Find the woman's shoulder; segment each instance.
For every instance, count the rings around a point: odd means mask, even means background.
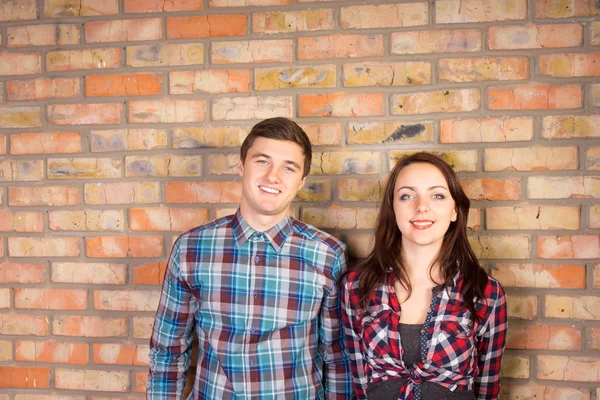
[[[502,286],[499,281],[492,277],[488,275],[488,281],[484,290],[485,296],[488,300],[495,301],[499,300],[504,301],[506,295]]]

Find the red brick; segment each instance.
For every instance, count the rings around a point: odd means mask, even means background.
[[[563,264],[511,264],[497,263],[492,271],[492,276],[501,282],[504,287],[537,288],[552,288],[585,289],[585,265]]]
[[[483,57],[479,58],[456,58],[440,59],[438,62],[438,75],[440,81],[455,82],[492,81],[517,80],[527,79],[529,76],[529,59],[525,57],[502,57],[498,58],[488,57]]]
[[[0,21],[10,21],[33,20],[38,18],[38,13],[37,0],[4,0],[0,5]]]
[[[575,77],[600,76],[600,52],[583,54],[578,53],[562,54],[542,54],[539,56],[540,68],[540,74],[555,77]]]
[[[87,43],[93,43],[130,41],[161,40],[163,35],[162,28],[162,19],[158,18],[148,18],[146,19],[126,19],[86,22],[84,25],[86,34],[85,37]]]
[[[240,182],[167,182],[166,189],[166,203],[238,203],[241,196],[241,186]]]
[[[158,100],[148,100],[130,101],[128,107],[128,119],[130,123],[163,123],[186,122],[202,122],[205,117],[206,100],[181,100],[162,99]]]
[[[81,140],[79,132],[49,132],[45,133],[26,133],[14,134],[10,136],[10,154],[46,154],[69,153],[77,153],[81,152]]]
[[[117,182],[115,183],[101,183],[85,184],[84,188],[86,204],[115,204],[158,203],[160,199],[161,193],[160,187],[158,182]]]
[[[392,95],[392,114],[421,114],[443,112],[466,112],[478,110],[480,106],[480,94],[479,89],[458,89],[456,90],[450,90],[430,92],[424,92],[396,95]]]
[[[73,343],[50,341],[15,341],[15,349],[16,361],[28,362],[45,363],[76,364],[83,365],[88,364],[89,360],[88,354],[90,345],[82,343]]]
[[[111,291],[107,290],[94,290],[94,307],[96,310],[117,311],[150,311],[154,312],[158,307],[160,296],[160,290],[143,290],[145,291],[138,290],[134,291],[128,290]]]
[[[551,326],[538,324],[526,326],[524,325],[511,324],[511,328],[507,332],[507,338],[506,349],[537,350],[568,350],[575,351],[581,349],[581,333],[579,330],[569,326]]]
[[[107,103],[103,104],[73,104],[51,105],[47,105],[48,120],[54,124],[63,125],[76,125],[99,124],[116,124],[121,122],[121,117],[123,104],[119,103]]]
[[[95,364],[126,365],[148,365],[148,345],[139,345],[127,343],[103,343],[101,344],[93,344],[93,359]]]
[[[559,18],[578,17],[600,15],[598,8],[594,7],[594,2],[590,0],[563,0],[559,1],[553,0],[536,0],[535,4],[536,12],[536,18]]]
[[[461,184],[467,195],[472,200],[520,200],[521,196],[521,181],[518,179],[507,179],[484,178],[480,179],[461,179]]]
[[[163,0],[124,0],[124,9],[125,13],[142,13],[163,12],[186,11],[195,11],[202,10],[203,6],[203,0],[171,0],[167,2]]]
[[[293,118],[293,98],[290,96],[282,96],[278,97],[272,96],[251,96],[249,97],[234,97],[232,98],[226,97],[214,99],[212,103],[212,120],[231,120],[264,119],[274,117],[282,117]]]
[[[533,118],[529,117],[506,117],[502,118],[462,119],[444,120],[440,121],[440,141],[443,143],[500,142],[515,141],[527,141],[533,139]]]
[[[94,316],[86,316],[68,315],[62,316],[58,315],[53,318],[53,322],[52,331],[54,336],[67,336],[93,338],[116,337],[123,337],[127,336],[127,318],[106,318]]]
[[[169,231],[182,232],[205,223],[209,220],[208,210],[204,209],[186,208],[171,208],[162,207],[158,208],[143,208],[145,209],[133,208],[129,210],[129,226],[131,230],[138,231]]]
[[[348,58],[365,57],[384,56],[384,46],[383,35],[379,34],[368,35],[336,34],[338,35],[325,36],[303,37],[298,38],[298,56],[300,60],[306,60],[336,58]]]
[[[241,14],[224,14],[220,15],[201,15],[193,16],[173,17],[167,18],[167,39],[194,38],[225,37],[236,36],[244,36],[247,28],[247,15]]]
[[[57,98],[70,98],[79,96],[80,92],[80,82],[78,78],[37,78],[39,79],[7,82],[7,97],[9,101],[38,100]]]
[[[16,314],[18,313],[0,313],[0,334],[5,335],[36,336],[48,336],[48,318],[44,315]]]
[[[98,75],[86,76],[85,80],[86,86],[86,91],[85,95],[89,97],[100,96],[139,96],[159,94],[161,90],[162,78],[162,74],[150,73],[142,74],[127,74],[105,75]]]
[[[538,257],[546,259],[592,259],[600,257],[600,237],[597,235],[574,235],[570,236],[537,236]]]
[[[280,12],[276,11],[272,12],[261,12],[252,14],[252,18],[253,24],[252,29],[253,33],[266,34],[300,32],[324,30],[333,30],[335,26],[333,9],[310,9],[306,10]]]
[[[0,265],[0,283],[42,283],[45,281],[46,269],[46,264],[33,264],[9,262],[2,262]]]
[[[49,388],[50,369],[46,368],[24,367],[0,366],[0,388],[11,388],[34,389],[44,389]]]
[[[304,117],[312,117],[316,116],[327,117],[344,117],[367,116],[379,116],[384,115],[384,99],[382,94],[378,93],[331,93],[329,94],[305,95],[299,95],[299,116]]]
[[[158,285],[162,285],[167,267],[167,263],[150,263],[142,265],[132,266],[132,283],[135,284]]]
[[[209,0],[210,7],[238,7],[261,6],[273,6],[286,5],[290,4],[290,0]]]
[[[85,310],[87,307],[87,290],[63,289],[45,289],[23,288],[14,288],[14,298],[15,308],[39,309],[48,310]]]
[[[8,40],[7,47],[13,47],[38,46],[75,45],[79,44],[81,35],[81,29],[79,25],[75,24],[43,24],[39,25],[32,25],[7,27],[7,38]]]
[[[419,3],[397,4],[367,5],[362,5],[341,7],[340,12],[341,28],[346,29],[385,28],[419,26],[428,24],[428,4],[424,2]]]
[[[125,264],[105,263],[73,262],[53,262],[51,266],[51,282],[68,283],[99,284],[126,284],[127,269]]]
[[[78,257],[80,254],[80,242],[79,238],[69,237],[8,237],[8,254],[12,257]]]
[[[225,93],[250,92],[250,70],[245,70],[232,69],[228,70],[213,70],[191,71],[176,71],[170,72],[169,79],[170,89],[169,94],[193,94],[197,93],[201,94],[212,93],[210,94]]]
[[[493,86],[488,89],[488,104],[491,110],[524,110],[547,109],[557,109],[580,108],[583,106],[583,99],[581,86],[576,84],[558,85],[553,85],[534,82],[531,82],[526,84],[505,86]]]
[[[43,214],[37,212],[21,211],[0,211],[0,232],[42,232],[44,228],[44,219]]]
[[[0,76],[5,75],[18,75],[37,74],[41,73],[41,57],[39,53],[14,53],[0,52]]]
[[[339,145],[341,142],[341,124],[337,122],[332,123],[316,124],[299,124],[301,128],[305,131],[310,140],[313,145]]]
[[[92,258],[114,258],[131,257],[135,258],[140,257],[158,257],[163,256],[163,236],[100,236],[96,237],[85,237],[86,249],[86,256]]]
[[[391,34],[391,50],[392,54],[415,54],[438,53],[475,52],[482,50],[482,44],[481,31],[476,29],[466,29],[464,30],[438,30],[397,32]]]
[[[99,3],[95,0],[81,0],[76,2],[65,0],[44,0],[44,16],[48,18],[82,17],[89,16],[116,15],[119,9],[118,0],[105,0]]]
[[[17,186],[10,186],[8,194],[8,202],[10,206],[64,206],[81,204],[81,192],[78,187],[62,186],[25,186],[21,187]]]
[[[96,48],[92,49],[75,50],[59,51],[51,51],[46,54],[46,69],[48,72],[72,70],[91,69],[97,69],[118,68],[120,65],[121,49],[107,49]]]
[[[588,138],[600,137],[600,116],[596,115],[568,115],[566,116],[549,116],[543,118],[543,128],[541,133],[543,138],[554,139]]]
[[[488,22],[510,20],[516,20],[525,19],[527,15],[527,0],[511,0],[497,1],[475,0],[468,1],[458,0],[437,0],[435,3],[436,15],[436,24],[455,23]]]
[[[582,26],[578,24],[528,24],[519,26],[515,25],[499,26],[492,26],[488,27],[489,47],[493,50],[516,49],[538,49],[549,48],[578,47],[582,45],[583,35]]]

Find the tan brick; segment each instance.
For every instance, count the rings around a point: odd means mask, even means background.
[[[234,120],[263,119],[280,116],[289,118],[293,118],[293,98],[290,96],[282,96],[278,97],[272,96],[252,96],[248,97],[218,98],[212,101],[212,120]]]
[[[573,351],[581,349],[581,333],[578,329],[568,326],[551,326],[538,324],[528,326],[512,324],[510,328],[507,332],[507,337],[506,348],[511,349],[538,350],[569,350]]]
[[[566,116],[549,116],[543,118],[543,128],[541,133],[543,138],[554,139],[588,138],[600,137],[600,115]]]
[[[16,395],[14,400],[86,400],[86,396],[66,396],[62,394],[37,395],[35,394],[26,394],[24,395]]]
[[[519,200],[521,197],[521,181],[516,179],[506,180],[490,178],[483,178],[481,179],[462,179],[461,184],[467,195],[472,200]]]
[[[516,141],[530,141],[533,137],[533,119],[530,117],[506,117],[502,118],[462,119],[444,120],[440,121],[440,140],[444,143],[497,142]]]
[[[12,262],[2,262],[0,265],[0,283],[41,283],[45,281],[46,269],[46,264],[40,264],[16,263]]]
[[[591,44],[595,46],[600,45],[600,21],[598,22],[592,22],[590,26],[591,32]]]
[[[382,186],[384,182],[374,179],[343,179],[338,181],[337,190],[340,201],[360,201],[377,202],[381,201],[382,194],[383,190]]]
[[[9,206],[65,206],[81,204],[81,192],[78,187],[62,186],[38,186],[34,187],[30,186],[9,186],[8,200]]]
[[[308,207],[303,208],[302,220],[321,229],[328,229],[332,228],[343,229],[374,229],[377,216],[377,208],[351,208],[345,207],[333,206],[328,209]]]
[[[482,57],[480,58],[458,58],[440,59],[438,62],[438,75],[440,81],[455,82],[492,81],[517,80],[528,79],[530,69],[528,57],[502,57],[498,58],[488,57]]]
[[[148,100],[130,101],[128,109],[128,121],[134,123],[163,123],[186,122],[202,122],[205,117],[206,100],[181,100],[161,99],[159,100]]]
[[[253,22],[252,29],[253,33],[266,34],[300,32],[324,30],[333,30],[335,26],[333,9],[309,9],[307,10],[281,12],[277,11],[252,13],[252,20]]]
[[[519,26],[515,25],[499,26],[492,26],[488,27],[489,47],[493,50],[516,49],[538,49],[549,48],[578,47],[582,45],[583,35],[582,25],[578,24],[528,24]]]
[[[591,98],[591,105],[594,107],[600,107],[600,85],[598,84],[593,84],[595,85],[590,85],[589,89]]]
[[[166,203],[239,203],[241,195],[241,182],[173,182],[167,182],[166,189]]]
[[[7,47],[14,47],[37,46],[75,45],[79,44],[81,35],[81,29],[79,25],[73,24],[43,24],[39,25],[32,25],[7,27]]]
[[[121,176],[121,161],[109,158],[55,158],[48,160],[48,179],[65,179],[116,178]]]
[[[149,18],[143,19],[127,19],[94,21],[84,23],[85,33],[85,39],[87,43],[117,42],[126,41],[158,40],[162,38],[162,20],[159,18]]]
[[[33,20],[38,17],[38,9],[36,0],[7,0],[0,3],[0,21],[10,21]]]
[[[239,147],[250,130],[239,126],[202,126],[200,127],[188,127],[174,128],[172,136],[172,145],[174,149],[191,148],[203,148],[208,147],[212,148],[233,147]]]
[[[171,0],[167,2],[160,0],[124,0],[124,9],[125,13],[144,13],[163,12],[186,11],[198,11],[203,9],[203,0]]]
[[[202,156],[184,155],[158,155],[154,156],[129,156],[125,157],[125,168],[127,177],[170,177],[200,176],[202,173]]]
[[[568,236],[537,236],[538,257],[548,259],[575,259],[600,258],[600,235],[576,235]]]
[[[375,174],[380,173],[381,155],[379,152],[325,152],[321,153],[313,153],[311,169],[311,174],[322,175],[320,174],[331,175],[352,175]]]
[[[575,77],[600,76],[600,52],[595,53],[579,54],[580,53],[560,54],[542,54],[539,56],[540,66],[540,74],[555,77]]]
[[[151,317],[133,317],[133,337],[141,339],[148,339],[151,337],[153,324],[155,319]]]
[[[135,265],[131,267],[132,281],[133,284],[153,285],[162,285],[167,267],[167,264],[163,262],[156,262],[140,265]],[[149,329],[152,330],[152,322],[151,320]],[[133,337],[137,337],[135,333]]]
[[[594,7],[594,2],[589,0],[536,0],[536,18],[563,18],[599,15],[600,13],[598,9]]]
[[[131,230],[136,231],[167,231],[182,232],[203,224],[209,221],[209,217],[208,210],[204,209],[190,208],[173,208],[161,207],[159,208],[133,208],[129,210],[129,225]]]
[[[37,74],[41,73],[41,57],[39,53],[16,53],[0,52],[0,76],[5,75],[20,75]]]
[[[69,237],[8,237],[8,255],[12,257],[76,257],[80,255],[80,242],[79,238]]]
[[[241,14],[224,14],[222,15],[199,15],[167,18],[167,39],[194,38],[205,38],[220,37],[245,36],[247,25],[247,15]]]
[[[14,288],[14,304],[15,308],[39,309],[48,310],[85,310],[87,307],[87,290],[64,289],[47,289],[25,288]]]
[[[169,79],[170,85],[169,94],[182,94],[209,93],[213,94],[222,93],[250,92],[250,70],[204,70],[202,71],[176,71],[170,72]]]
[[[61,315],[53,316],[52,329],[53,335],[58,336],[68,336],[92,338],[115,337],[123,337],[127,336],[127,318],[106,318],[94,316]]]
[[[537,355],[537,378],[542,379],[556,381],[596,382],[600,373],[600,359],[591,357],[556,356],[554,355]]]
[[[62,210],[60,211],[51,211],[48,213],[49,229],[56,231],[123,231],[124,227],[124,218],[122,210]]]
[[[51,265],[51,281],[59,283],[103,284],[125,284],[127,271],[125,264],[105,263],[73,262],[53,262]]]
[[[41,160],[32,160],[12,161],[8,159],[0,162],[0,181],[7,181],[11,182],[20,181],[42,181],[44,178],[44,162]]]
[[[0,334],[5,335],[36,336],[44,336],[48,335],[48,318],[44,315],[19,314],[11,312],[12,313],[0,313]]]
[[[126,50],[127,58],[127,66],[136,67],[167,66],[174,66],[197,65],[204,64],[204,51],[205,45],[202,43],[187,43],[175,44],[157,43],[147,45],[127,46]]]
[[[335,65],[328,64],[326,65],[313,65],[288,67],[260,68],[255,68],[255,88],[258,90],[271,90],[291,88],[323,88],[336,86],[336,69]]]
[[[581,108],[583,105],[583,98],[581,86],[576,84],[568,85],[553,85],[534,82],[530,82],[526,84],[503,86],[494,86],[488,88],[488,105],[491,110],[524,110],[547,109],[558,109]]]
[[[327,36],[298,37],[298,56],[300,60],[328,59],[329,58],[348,58],[384,56],[384,46],[383,35],[379,34],[368,35],[346,34],[339,34],[335,35]]]
[[[527,235],[502,235],[498,236],[469,236],[469,242],[478,258],[487,259],[529,259],[531,256],[531,251],[532,245],[531,240],[531,236]]]
[[[392,54],[416,54],[439,53],[472,52],[476,52],[482,50],[482,40],[481,31],[477,29],[465,29],[463,30],[438,30],[418,31],[396,32],[391,34],[391,50]]]
[[[237,152],[233,154],[217,154],[209,155],[207,160],[208,166],[208,175],[237,175],[239,172],[238,164],[240,160],[240,156]]]
[[[315,116],[330,117],[378,116],[384,115],[384,101],[383,94],[379,93],[353,93],[339,92],[337,93],[311,95],[299,95],[299,115],[302,117],[311,117]]]
[[[448,23],[488,22],[510,20],[519,20],[527,18],[527,0],[521,0],[494,1],[484,0],[439,0],[435,2],[436,17],[435,22],[439,24]]]
[[[148,345],[139,345],[128,343],[103,343],[99,344],[93,344],[93,355],[94,363],[99,364],[124,365],[148,365]]]
[[[571,176],[561,177],[535,176],[527,178],[527,197],[533,199],[541,199],[550,198],[554,199],[573,198],[600,198],[600,177],[592,176]]]
[[[545,316],[551,318],[581,319],[584,320],[597,320],[600,316],[600,297],[590,296],[568,297],[570,296],[557,296],[547,295],[545,298]]]
[[[25,107],[16,107],[0,107],[0,128],[21,128],[42,127],[42,111],[39,106]]]
[[[163,236],[99,236],[95,237],[85,237],[86,253],[87,257],[92,258],[121,258],[130,257],[134,258],[143,257],[158,257],[163,256]]]
[[[75,2],[68,0],[44,0],[44,16],[47,18],[83,17],[88,16],[114,15],[118,13],[118,0],[110,0],[104,1],[100,4],[93,0],[83,0]]]
[[[89,362],[88,351],[89,353],[89,345],[82,343],[73,343],[50,341],[17,341],[15,344],[15,352],[17,361],[44,363],[79,364],[84,365]]]
[[[305,131],[313,146],[324,145],[339,145],[341,142],[341,124],[337,121],[332,123],[314,124],[298,124]]]
[[[509,318],[513,319],[528,320],[533,320],[537,315],[538,302],[536,296],[510,296],[510,298],[507,302],[507,310]]]
[[[477,168],[477,162],[478,158],[477,151],[473,150],[448,150],[438,151],[426,150],[426,151],[439,157],[446,161],[456,172],[474,172]],[[399,160],[406,156],[419,152],[419,150],[395,150],[390,152],[390,158],[389,169],[390,171]]]
[[[128,392],[130,387],[129,372],[125,371],[108,371],[87,369],[83,370],[56,368],[54,377],[56,389],[62,389],[88,391],[99,391]]]
[[[544,386],[529,382],[523,385],[513,382],[504,381],[501,386],[500,393],[500,398],[508,400],[522,400],[520,399],[532,400],[591,400],[589,389],[581,389],[566,387],[548,386]]]
[[[154,312],[158,307],[160,296],[160,291],[124,290],[114,291],[116,290],[94,290],[94,309],[99,310],[126,311],[150,311]]]
[[[48,121],[58,125],[76,125],[99,124],[115,124],[121,122],[121,117],[123,104],[119,103],[106,103],[102,104],[72,104],[50,105],[47,106]]]
[[[9,101],[40,100],[55,98],[70,98],[79,96],[80,92],[80,81],[76,78],[57,78],[53,79],[47,78],[38,78],[38,79],[7,82],[7,97]]]
[[[7,309],[11,307],[11,289],[7,288],[0,288],[0,309]]]
[[[25,211],[0,211],[0,232],[42,232],[44,228],[44,218],[42,213]]]
[[[422,114],[444,112],[466,112],[478,110],[480,106],[480,93],[479,89],[470,88],[472,89],[462,89],[404,94],[391,96],[392,114]]]
[[[90,144],[92,152],[116,151],[131,150],[151,150],[164,149],[168,147],[168,132],[163,129],[116,129],[112,130],[92,130],[90,134]]]
[[[13,359],[12,342],[4,340],[0,341],[0,361],[4,362],[8,362],[13,361]],[[5,399],[8,400],[8,394]]]
[[[290,0],[209,0],[210,7],[238,7],[261,6],[272,6],[285,5],[290,4]]]
[[[428,4],[424,2],[419,3],[397,4],[369,5],[364,5],[341,7],[340,12],[341,25],[343,29],[387,28],[396,27],[407,27],[424,25],[428,25]]]
[[[375,86],[405,86],[431,84],[431,66],[429,62],[408,62],[392,63],[364,62],[358,63],[344,64],[343,69],[344,85],[348,87]]]
[[[79,132],[47,132],[43,133],[25,133],[15,134],[10,136],[10,154],[46,154],[69,153],[77,153],[81,152],[81,140]]]
[[[292,62],[292,40],[251,40],[249,41],[234,41],[220,42],[216,41],[211,43],[211,60],[213,64],[248,63],[283,62]]]
[[[591,328],[589,331],[590,336],[589,343],[590,347],[593,349],[600,349],[600,328]]]
[[[136,204],[159,203],[161,195],[161,190],[158,182],[117,182],[115,183],[95,183],[85,184],[84,188],[85,204]]]
[[[503,378],[519,378],[524,379],[529,378],[530,362],[529,357],[525,356],[507,355],[503,358],[503,362],[501,367],[500,376]]]
[[[485,159],[484,168],[487,171],[534,171],[557,170],[576,170],[578,167],[578,158],[577,147],[528,147],[526,148],[508,148],[484,149],[484,155]]]
[[[120,65],[121,49],[107,49],[96,48],[92,49],[55,51],[48,52],[46,56],[46,68],[48,72],[87,69],[95,69],[118,68]]]
[[[567,264],[536,264],[498,263],[492,270],[492,276],[501,282],[504,287],[535,288],[557,288],[580,289],[585,288],[585,266],[581,265]]]
[[[322,202],[331,200],[331,180],[312,180],[307,181],[305,185],[299,191],[296,196],[296,200],[300,201],[311,202]]]
[[[397,121],[393,122],[349,122],[348,129],[347,143],[352,144],[398,143],[421,143],[433,141],[433,121],[420,121],[418,124],[413,121]]]

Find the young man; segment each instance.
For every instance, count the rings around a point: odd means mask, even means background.
[[[346,265],[345,246],[334,237],[289,217],[288,212],[292,201],[304,183],[310,168],[312,153],[310,141],[303,130],[294,122],[284,118],[273,118],[257,123],[242,145],[239,166],[242,183],[242,194],[239,208],[234,215],[218,219],[184,233],[177,239],[171,253],[150,344],[150,369],[147,393],[150,399],[180,399],[191,354],[193,331],[198,337],[198,359],[194,387],[189,398],[217,400],[226,399],[346,399],[351,397],[351,380],[348,355],[345,349],[337,282]]]

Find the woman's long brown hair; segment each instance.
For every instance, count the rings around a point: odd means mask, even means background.
[[[401,255],[402,235],[397,225],[393,206],[395,184],[400,171],[409,164],[426,163],[435,166],[445,177],[449,191],[456,205],[457,219],[451,223],[444,237],[441,249],[433,261],[429,273],[431,277],[433,265],[439,264],[441,276],[444,280],[442,287],[449,287],[453,285],[453,277],[460,271],[463,282],[460,291],[466,307],[471,313],[474,320],[478,320],[475,308],[475,300],[484,298],[484,292],[488,279],[487,273],[481,267],[467,239],[466,230],[470,201],[464,192],[454,171],[443,159],[429,153],[419,152],[405,157],[396,164],[388,178],[376,225],[374,247],[369,256],[352,270],[361,270],[359,285],[361,300],[365,306],[375,289],[386,281],[387,270],[391,267],[398,280],[407,290],[410,296],[412,288]]]

